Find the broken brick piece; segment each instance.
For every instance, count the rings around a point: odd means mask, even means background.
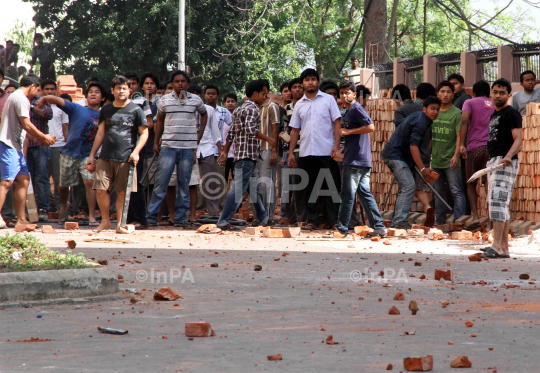
[[[393,306],[389,309],[388,314],[391,315],[400,315],[400,311],[394,306]]]
[[[247,227],[245,231],[246,234],[251,235],[257,235],[261,233],[262,231],[262,229],[260,229],[265,227],[261,227],[259,226],[257,227]]]
[[[104,259],[99,259],[98,262],[100,265],[108,265],[108,260]]]
[[[374,242],[378,242],[382,239],[381,238],[380,236],[374,236],[376,237],[371,237],[371,241]]]
[[[444,302],[442,302],[442,308],[446,308],[450,303],[451,302],[446,301]]]
[[[325,342],[327,342],[325,343],[331,345],[336,344],[340,344],[344,342],[341,342],[333,341],[333,335],[329,335],[329,337],[328,335]]]
[[[453,368],[468,368],[472,367],[472,362],[467,358],[469,357],[461,355],[463,356],[458,356],[458,357],[451,361],[450,366]]]
[[[435,274],[434,276],[437,281],[441,279],[442,278],[446,281],[452,281],[452,270],[450,269],[435,269]]]
[[[42,229],[42,233],[53,234],[57,234],[58,232],[50,225],[44,225],[40,228]]]
[[[288,229],[266,229],[262,232],[264,237],[273,238],[288,238],[292,237]]]
[[[473,237],[472,232],[463,230],[459,232],[452,232],[452,234],[451,238],[454,240],[472,240]]]
[[[393,369],[393,365],[392,364],[388,364],[386,370],[392,370]]]
[[[465,324],[467,327],[471,327],[474,326],[474,323],[470,321],[466,321]]]
[[[431,355],[420,357],[409,357],[405,358],[403,362],[404,364],[405,370],[410,371],[431,371],[433,368],[433,356]]]
[[[401,301],[405,300],[405,296],[402,294],[404,293],[398,292],[394,297],[393,299],[397,301]]]
[[[384,245],[392,245],[391,241],[387,239],[386,238],[383,242]]]
[[[187,322],[185,325],[185,335],[188,337],[206,337],[215,336],[215,332],[212,330],[211,325],[207,322],[200,321],[198,322]]]
[[[340,239],[346,237],[343,234],[337,231],[333,233],[333,238],[335,238]]]
[[[422,235],[424,234],[424,230],[422,229],[410,229],[406,231],[407,233],[407,235]]]
[[[416,315],[416,314],[419,309],[419,308],[416,301],[415,300],[411,300],[409,304],[409,309],[412,313],[412,315]]]
[[[154,295],[154,300],[175,300],[179,298],[180,298],[179,294],[175,291],[169,287],[162,287],[161,289],[157,291]]]
[[[17,224],[15,228],[15,231],[20,233],[23,232],[34,232],[37,226],[34,224]]]
[[[478,253],[468,256],[469,261],[474,262],[474,261],[481,262],[482,260],[482,253]]]
[[[70,240],[66,241],[68,248],[72,250],[75,249],[76,245],[76,242],[73,240]]]
[[[65,222],[65,224],[64,228],[67,230],[75,230],[79,229],[79,225],[78,222]]]
[[[403,236],[407,235],[407,231],[404,229],[388,228],[387,233],[388,236]]]
[[[297,237],[299,236],[301,232],[301,228],[299,227],[290,227],[287,229],[289,233],[290,238],[291,237]]]
[[[267,356],[267,359],[271,361],[277,361],[282,360],[282,355],[280,354],[274,354],[276,355],[271,355]]]

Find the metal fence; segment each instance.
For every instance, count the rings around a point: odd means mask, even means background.
[[[383,64],[379,64],[369,67],[374,70],[375,77],[378,82],[379,91],[393,88],[393,63],[385,63]]]
[[[491,48],[472,52],[476,56],[477,72],[477,80],[484,80],[489,83],[493,83],[497,79],[498,73],[497,52],[497,48]]]
[[[537,77],[540,77],[540,58],[539,54],[540,50],[540,43],[530,43],[528,44],[518,44],[509,46],[513,49],[513,65],[512,82],[520,82],[520,76],[521,72],[528,70],[534,71]]]
[[[433,56],[437,59],[437,65],[436,84],[438,84],[442,81],[447,79],[448,76],[454,73],[460,73],[461,69],[461,53],[450,53],[448,54],[441,54]]]
[[[405,83],[410,89],[414,89],[419,84],[423,82],[423,57],[417,57],[419,58],[409,59],[401,61],[405,66]]]

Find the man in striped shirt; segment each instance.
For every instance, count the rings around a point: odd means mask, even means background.
[[[157,121],[154,127],[155,132],[154,147],[154,152],[160,154],[155,184],[149,205],[147,219],[150,226],[157,226],[157,216],[163,202],[170,179],[176,165],[177,167],[177,179],[178,185],[175,206],[175,226],[186,228],[190,227],[186,212],[189,208],[189,183],[195,159],[195,152],[206,127],[207,119],[206,107],[199,96],[187,92],[189,85],[189,75],[185,72],[177,69],[172,76],[173,92],[162,97],[158,107]],[[200,113],[200,130],[197,131],[198,124],[196,117],[196,112]]]

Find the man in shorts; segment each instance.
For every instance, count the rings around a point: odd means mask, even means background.
[[[83,179],[89,211],[89,226],[98,226],[95,216],[96,194],[93,189],[94,175],[84,168],[93,145],[98,128],[99,109],[106,95],[106,91],[102,84],[96,81],[92,81],[88,85],[86,95],[86,107],[52,95],[45,96],[38,101],[37,106],[41,106],[46,103],[53,104],[69,115],[68,137],[66,143],[60,150],[60,179],[58,188],[61,205],[60,222],[64,222],[68,219],[69,207],[68,199],[71,187],[79,185],[79,176]]]
[[[489,216],[493,224],[493,235],[494,241],[492,247],[485,247],[485,256],[492,259],[501,258],[509,258],[508,239],[510,219],[509,207],[519,166],[519,161],[517,155],[521,147],[523,138],[522,117],[520,113],[509,104],[509,96],[511,92],[511,83],[505,79],[498,79],[492,84],[491,97],[495,105],[496,110],[491,116],[489,127],[489,136],[487,146],[490,157],[486,167],[490,167],[502,164],[504,168],[491,172],[488,177],[488,195],[487,200],[489,211]]]
[[[495,106],[493,102],[489,97],[490,93],[490,84],[482,80],[477,82],[473,86],[473,98],[464,102],[461,116],[460,133],[460,153],[465,162],[466,176],[467,180],[476,172],[485,168],[490,157],[487,147],[489,132],[489,125],[491,116],[495,110]],[[467,184],[467,195],[471,209],[472,218],[467,225],[468,230],[480,229],[477,201],[478,199],[477,190],[477,183],[486,182],[486,176],[477,181]]]
[[[90,154],[85,167],[91,171],[95,169],[96,173],[93,188],[97,190],[97,200],[102,216],[102,221],[95,232],[111,228],[111,223],[109,215],[110,199],[108,192],[113,185],[117,194],[116,207],[118,223],[117,224],[116,233],[128,233],[127,229],[121,226],[121,222],[123,211],[129,172],[131,161],[135,167],[139,160],[139,153],[144,146],[148,137],[148,125],[145,114],[139,106],[129,100],[130,90],[130,81],[122,76],[118,76],[113,79],[111,86],[115,98],[114,102],[103,107],[99,117],[99,128]],[[134,171],[132,191],[137,192],[136,170]],[[94,158],[100,146],[102,148],[97,163],[94,167]]]
[[[30,101],[37,93],[40,87],[41,80],[37,75],[29,74],[21,79],[19,89],[9,96],[3,108],[0,127],[0,171],[2,179],[0,183],[0,211],[3,206],[9,189],[15,184],[14,197],[15,210],[17,217],[17,224],[28,224],[25,214],[27,191],[29,183],[29,171],[22,150],[24,134],[23,130],[26,131],[26,135],[41,146],[49,146],[55,143],[56,137],[41,132],[30,122]],[[0,228],[7,228],[4,219],[0,216]]]

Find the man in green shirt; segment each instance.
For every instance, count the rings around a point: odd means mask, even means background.
[[[459,136],[461,117],[461,110],[451,104],[454,94],[454,85],[448,81],[442,81],[437,88],[437,95],[441,102],[440,112],[438,118],[433,122],[432,129],[432,169],[441,176],[434,183],[435,190],[444,198],[447,194],[447,188],[449,187],[454,200],[454,218],[457,219],[466,213],[466,204],[465,195],[463,191],[460,162],[459,141]],[[447,208],[440,200],[436,199],[435,203],[436,217],[436,224],[446,224],[446,218]]]

